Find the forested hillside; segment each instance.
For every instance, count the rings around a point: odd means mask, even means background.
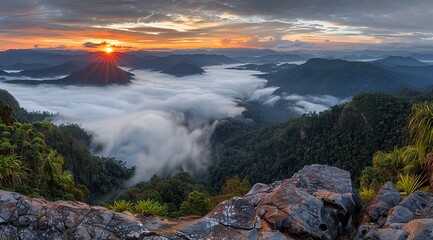
[[[212,164],[209,170],[209,182],[217,188],[222,184],[224,180],[235,175],[246,178],[254,183],[259,182],[269,183],[275,180],[287,178],[305,165],[315,163],[327,164],[339,167],[350,171],[357,185],[362,170],[366,165],[370,165],[373,154],[379,150],[389,151],[396,146],[402,146],[408,142],[407,129],[407,123],[412,103],[432,99],[432,95],[409,97],[395,96],[384,94],[359,94],[351,102],[334,107],[319,114],[312,113],[280,124],[276,124],[253,131],[244,130],[241,124],[235,119],[228,119],[221,122],[213,134],[212,143]]]
[[[0,133],[1,137],[0,144],[0,188],[19,192],[31,196],[41,196],[49,200],[66,199],[86,200],[92,202],[106,194],[116,190],[128,179],[134,174],[134,168],[127,168],[122,161],[106,157],[93,156],[89,150],[91,136],[77,125],[66,125],[56,126],[46,121],[40,121],[54,116],[49,113],[40,113],[36,112],[30,113],[23,109],[12,95],[4,90],[0,90]]]

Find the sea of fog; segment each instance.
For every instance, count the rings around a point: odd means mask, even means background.
[[[103,146],[100,155],[116,157],[138,168],[132,183],[148,179],[154,174],[165,173],[181,168],[187,171],[204,170],[209,162],[208,140],[219,119],[236,116],[242,113],[245,109],[237,105],[239,101],[255,101],[269,106],[278,101],[287,101],[287,111],[295,111],[301,114],[314,111],[321,111],[344,101],[330,96],[301,96],[297,95],[275,96],[276,87],[265,87],[266,80],[253,76],[260,72],[252,71],[229,70],[233,65],[205,67],[205,74],[179,78],[153,71],[135,70],[133,83],[127,86],[89,87],[43,85],[33,86],[9,84],[0,82],[0,88],[5,89],[15,96],[22,106],[30,111],[47,111],[61,114],[53,121],[57,123],[77,123],[94,135],[94,143]]]

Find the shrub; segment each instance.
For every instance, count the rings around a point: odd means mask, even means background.
[[[211,209],[210,203],[205,193],[197,191],[194,191],[190,193],[189,192],[187,200],[183,201],[181,205],[180,210],[183,215],[204,215],[210,211]]]
[[[399,180],[396,185],[397,188],[401,191],[403,195],[409,195],[417,190],[426,190],[426,187],[422,187],[422,186],[427,180],[424,176],[420,175],[403,174],[399,174]]]
[[[130,211],[130,213],[133,209],[133,203],[129,201],[123,200],[118,200],[120,201],[115,201],[114,204],[110,205],[108,205],[108,208],[117,212]]]
[[[147,216],[153,216],[155,215],[160,216],[164,216],[168,214],[168,208],[166,204],[162,204],[159,202],[155,200],[151,199],[146,199],[148,200],[141,200],[136,203],[134,207],[135,212],[142,215]]]
[[[372,188],[362,187],[359,192],[361,199],[363,202],[365,204],[369,202],[375,197],[376,193],[375,189]]]

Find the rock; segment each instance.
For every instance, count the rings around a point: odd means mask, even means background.
[[[253,230],[257,226],[259,226],[259,220],[256,214],[256,210],[251,203],[243,198],[235,197],[221,203],[204,217],[193,223],[187,226],[182,228],[177,231],[179,235],[187,237],[189,239],[202,239],[216,237],[223,239],[224,238],[230,239],[244,237],[250,234],[249,230]]]
[[[9,192],[0,190],[0,239],[102,239],[136,239],[149,233],[149,232],[139,220],[132,216],[114,212],[102,207],[97,207],[78,202],[64,201],[50,202],[43,199],[36,198],[32,199],[17,193]]]
[[[390,240],[403,240],[407,239],[407,233],[401,230],[390,228],[384,228],[386,229],[382,229],[370,231],[365,235],[365,239],[371,239]]]
[[[348,233],[354,216],[361,207],[359,196],[351,183],[350,174],[346,171],[333,167],[322,165],[308,165],[301,170],[290,179],[273,183],[268,185],[262,184],[257,184],[242,198],[233,198],[220,204],[211,212],[204,217],[189,225],[178,230],[177,234],[189,239],[296,239],[300,238],[319,239],[340,239]]]
[[[290,238],[284,235],[280,232],[278,231],[274,231],[276,232],[264,232],[260,235],[259,239],[268,240],[285,240],[292,239],[294,240],[294,238]]]
[[[429,211],[425,212],[425,210],[431,209],[433,206],[432,207],[433,199],[433,193],[430,193],[421,191],[417,191],[405,198],[400,204],[401,206],[405,207],[411,211],[413,212],[417,212],[421,213],[422,212],[425,214],[429,214]]]
[[[429,218],[430,219],[419,219],[413,220],[403,226],[405,227],[401,228],[410,235],[409,236],[408,239],[415,240],[420,240],[433,239],[433,219]]]
[[[391,210],[387,218],[385,225],[390,225],[396,223],[406,223],[414,219],[415,217],[413,213],[408,209],[402,206],[397,206],[392,209]]]
[[[0,191],[0,238],[13,239],[20,237],[26,239],[211,239],[245,239],[249,240],[272,239],[278,240],[287,239],[347,239],[353,228],[352,224],[361,207],[360,199],[356,190],[351,183],[350,174],[346,171],[333,167],[322,165],[310,165],[305,167],[289,179],[268,184],[257,184],[243,197],[235,197],[221,203],[205,216],[198,219],[185,218],[179,222],[157,218],[146,218],[141,221],[128,213],[123,214],[114,212],[102,207],[92,206],[78,202],[63,201],[51,202],[41,199],[32,199],[16,193]],[[378,236],[392,235],[399,236],[401,229],[392,229],[373,232]]]
[[[433,194],[427,192],[417,191],[406,197],[400,202],[400,195],[395,188],[392,183],[386,183],[379,192],[378,196],[373,199],[365,209],[361,225],[358,229],[355,239],[433,239]]]
[[[377,222],[381,223],[388,213],[390,209],[398,204],[401,198],[401,195],[395,187],[393,183],[387,181],[382,187],[379,191],[377,196],[370,202],[366,208],[366,212],[368,213],[369,221],[372,222]]]

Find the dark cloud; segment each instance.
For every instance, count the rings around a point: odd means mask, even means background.
[[[433,3],[431,0],[416,0],[412,1],[398,0],[279,0],[268,1],[258,0],[228,0],[224,1],[196,0],[125,1],[113,0],[100,1],[96,0],[26,0],[24,1],[5,1],[0,8],[0,37],[9,40],[20,37],[59,38],[66,35],[74,38],[97,35],[100,40],[121,37],[123,42],[129,43],[142,41],[148,43],[173,44],[177,41],[185,43],[199,41],[206,43],[213,42],[220,45],[237,43],[241,42],[255,44],[256,47],[280,47],[284,46],[299,47],[294,41],[301,38],[302,42],[324,42],[328,39],[335,43],[342,39],[365,38],[362,42],[401,43],[417,45],[433,45],[433,29],[431,28]],[[92,48],[100,46],[91,41],[87,41],[83,46]]]
[[[112,44],[105,41],[98,43],[90,42],[86,42],[82,44],[83,47],[88,48],[92,48],[105,47],[105,46],[117,49],[131,49],[134,47],[130,46],[125,46]],[[63,46],[64,49],[64,45],[59,45],[59,46]],[[56,47],[58,48],[60,47]]]
[[[108,43],[104,41],[100,43],[86,42],[81,45],[86,48],[97,48],[102,46],[106,46],[107,44]]]

